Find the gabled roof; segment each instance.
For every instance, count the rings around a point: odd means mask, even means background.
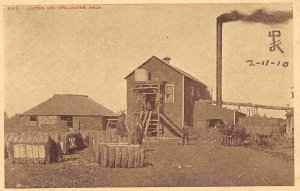
[[[83,116],[116,116],[117,114],[100,104],[96,102],[87,96],[85,95],[62,94],[55,94],[54,96],[38,105],[27,111],[22,114],[23,115],[62,115]]]
[[[168,64],[162,60],[155,56],[152,56],[152,57],[139,66],[133,71],[124,78],[125,79],[127,79],[135,70],[140,68],[152,60],[155,59],[159,61],[169,67],[181,74],[190,79],[206,87],[208,86],[196,78],[180,69],[170,64]]]

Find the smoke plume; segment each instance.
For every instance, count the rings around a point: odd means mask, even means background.
[[[228,22],[242,20],[240,21],[250,22],[254,22],[266,24],[270,25],[275,24],[279,24],[284,23],[293,18],[293,12],[291,11],[284,11],[266,12],[262,9],[259,9],[255,11],[250,15],[243,14],[237,11],[236,10],[229,13],[226,13],[221,15],[217,18],[217,22],[219,23],[223,23]]]

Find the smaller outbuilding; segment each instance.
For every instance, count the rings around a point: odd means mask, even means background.
[[[206,101],[200,100],[195,103],[194,112],[194,118],[193,125],[194,127],[204,129],[204,128],[215,127],[221,125],[220,123],[227,124],[228,122],[232,122],[236,124],[241,120],[239,119],[246,117],[246,114],[240,112],[236,110],[229,109],[220,107],[207,103],[204,102]]]
[[[106,128],[108,119],[116,118],[117,114],[100,104],[90,98],[86,95],[60,94],[55,94],[54,96],[29,110],[20,115],[21,119],[21,127],[40,127],[49,128],[60,131],[65,131],[71,128],[75,131],[84,130],[102,130]]]

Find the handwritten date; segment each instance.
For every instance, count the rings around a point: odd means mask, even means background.
[[[255,66],[259,65],[264,66],[271,66],[271,65],[279,67],[279,66],[286,67],[289,65],[289,62],[285,61],[284,62],[278,61],[276,62],[268,60],[258,61],[257,62],[250,59],[245,61],[247,62],[246,63],[250,65],[248,66]]]

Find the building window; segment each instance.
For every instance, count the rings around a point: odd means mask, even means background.
[[[69,128],[73,128],[73,117],[71,116],[61,116],[61,120],[65,120],[67,123],[67,127]]]
[[[174,103],[174,84],[167,84],[165,87],[165,103]]]
[[[37,119],[37,116],[30,116],[30,121],[35,121],[36,123]]]

